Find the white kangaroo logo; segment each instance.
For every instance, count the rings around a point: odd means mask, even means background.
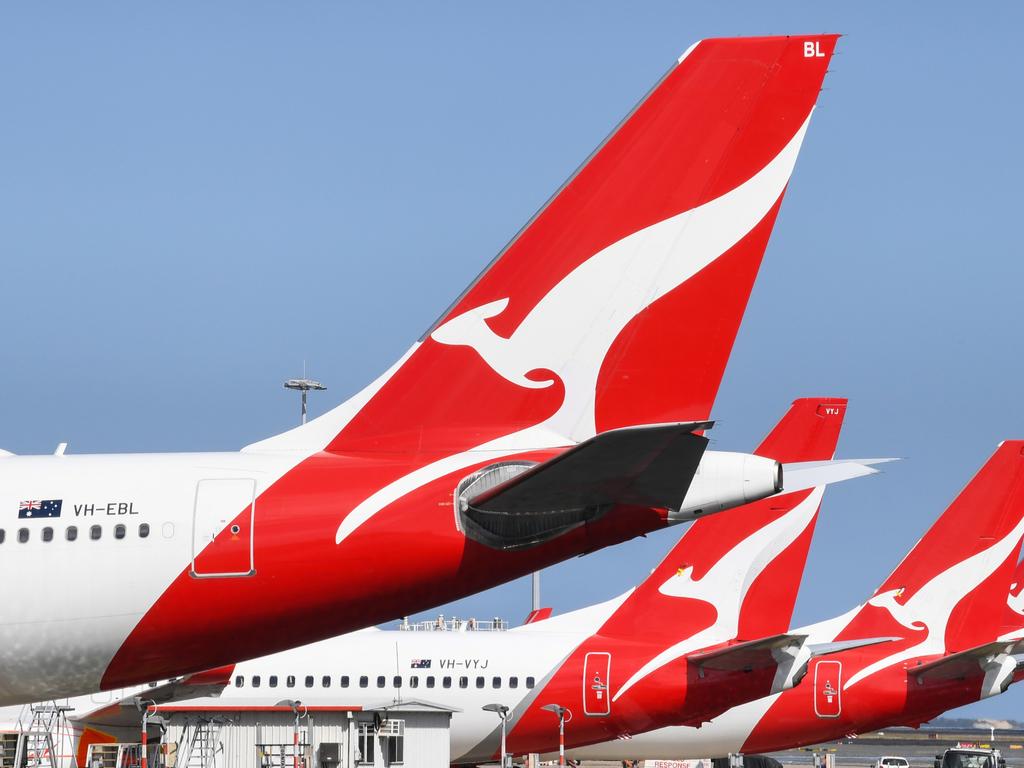
[[[509,305],[507,298],[472,308],[435,328],[430,337],[441,344],[471,346],[498,375],[524,388],[537,389],[552,386],[554,378],[537,381],[526,378],[531,371],[548,370],[564,382],[565,398],[557,412],[543,422],[425,465],[383,487],[361,502],[341,521],[335,540],[339,544],[366,520],[407,493],[449,473],[486,461],[494,461],[523,451],[563,446],[592,437],[596,432],[594,402],[598,374],[608,350],[624,327],[644,308],[707,266],[748,234],[776,204],[787,185],[810,120],[810,115],[778,155],[746,182],[715,199],[632,234],[598,252],[570,272],[537,303],[508,339],[495,334],[484,321],[501,313]]]
[[[893,618],[904,627],[915,631],[927,629],[927,625],[917,617],[913,606],[901,604],[897,601],[905,592],[904,587],[876,594],[868,601],[869,605],[882,608],[888,611]]]
[[[526,377],[531,371],[548,370],[564,382],[566,397],[561,409],[548,421],[548,427],[577,441],[591,437],[595,431],[593,402],[598,375],[609,349],[624,328],[641,311],[717,259],[750,232],[777,202],[788,182],[810,119],[809,116],[784,149],[751,179],[715,199],[629,235],[598,252],[570,272],[537,303],[508,338],[495,334],[485,321],[505,311],[510,299],[506,298],[468,310],[436,328],[430,337],[441,344],[469,346],[499,375],[520,387],[536,389],[552,386],[554,378],[534,381]]]
[[[926,635],[919,643],[874,662],[851,676],[844,686],[845,690],[881,669],[918,656],[941,654],[945,652],[945,637],[947,624],[955,607],[993,573],[998,566],[1005,561],[1015,546],[1019,548],[1021,538],[1024,533],[1024,517],[1008,534],[990,547],[960,562],[935,576],[904,603],[900,604],[896,600],[902,590],[891,590],[875,595],[866,604],[885,609],[901,625],[913,630],[926,630]]]
[[[688,566],[665,581],[659,589],[660,593],[670,597],[688,598],[705,602],[715,607],[717,615],[712,625],[664,650],[637,670],[616,693],[612,700],[616,701],[634,685],[652,672],[694,650],[728,640],[736,636],[741,612],[749,588],[767,566],[798,538],[814,518],[826,487],[818,485],[805,499],[784,515],[759,529],[739,543],[715,563],[702,579],[694,580],[692,566]]]

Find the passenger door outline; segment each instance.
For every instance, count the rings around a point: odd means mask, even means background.
[[[197,578],[247,577],[255,574],[254,551],[254,533],[256,502],[256,480],[249,478],[200,479],[197,483],[193,510],[191,576]]]
[[[815,666],[814,681],[814,708],[816,716],[823,719],[837,718],[841,715],[842,707],[841,697],[842,685],[842,662],[838,660],[818,660]]]
[[[606,716],[610,714],[610,670],[611,654],[607,652],[590,652],[585,655],[583,674],[583,707],[585,716]]]

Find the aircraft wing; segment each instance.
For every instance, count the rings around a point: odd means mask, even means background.
[[[1019,638],[992,642],[955,653],[922,665],[908,668],[907,672],[921,684],[946,681],[965,677],[971,675],[983,675],[992,664],[998,664],[1000,659],[1009,659],[1018,654],[1024,653],[1024,639]]]
[[[135,702],[140,699],[143,706],[159,705],[202,697],[218,696],[229,683],[235,665],[225,666],[175,679],[159,685],[139,690],[136,695],[125,697],[86,713],[80,715],[76,713],[70,718],[75,725],[79,726],[115,728],[120,727],[141,727],[141,711]]]
[[[808,636],[800,634],[780,634],[774,636],[748,641],[704,651],[688,654],[687,659],[701,670],[711,670],[727,672],[746,671],[777,666],[784,655],[793,657]]]
[[[713,422],[703,421],[629,427],[601,433],[544,462],[531,467],[494,486],[460,500],[461,522],[468,536],[496,548],[514,549],[533,545],[587,522],[612,506],[625,505],[649,508],[670,508],[678,506],[684,498],[709,441],[697,432],[711,427]]]

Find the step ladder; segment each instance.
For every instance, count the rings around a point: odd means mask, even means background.
[[[175,768],[215,768],[216,756],[220,746],[218,740],[221,724],[206,720],[200,720],[186,725],[177,747],[178,760]]]
[[[74,755],[70,759],[70,766],[60,765],[58,745],[63,745],[64,737],[71,733],[71,727],[67,720],[67,713],[72,707],[51,702],[46,704],[32,704],[29,710],[30,718],[27,726],[23,726],[24,709],[19,721],[20,738],[16,747],[13,768],[77,768]]]

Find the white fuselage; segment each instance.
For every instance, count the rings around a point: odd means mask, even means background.
[[[98,690],[106,667],[133,628],[193,558],[193,537],[201,550],[210,531],[194,529],[197,483],[204,479],[251,478],[259,494],[302,457],[293,453],[231,453],[32,456],[0,457],[0,603],[0,702],[37,700]],[[62,500],[59,518],[18,518],[19,506],[26,500]],[[239,510],[224,508],[224,523]]]

